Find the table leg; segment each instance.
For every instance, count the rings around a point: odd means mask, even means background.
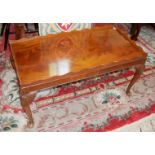
[[[24,24],[22,23],[16,23],[14,24],[15,28],[15,35],[17,40],[25,37],[25,35]]]
[[[145,67],[145,64],[140,64],[135,67],[136,71],[133,78],[132,79],[129,84],[127,88],[126,93],[128,96],[130,94],[130,90],[131,88],[140,77],[140,76],[143,72]]]
[[[34,126],[34,122],[32,114],[30,107],[31,102],[33,101],[36,94],[34,93],[30,93],[32,94],[21,95],[21,103],[22,107],[28,118],[27,128],[28,126],[28,128],[32,128]]]

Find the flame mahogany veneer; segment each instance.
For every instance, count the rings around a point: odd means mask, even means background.
[[[37,91],[60,85],[67,83],[100,75],[109,72],[114,71],[132,66],[135,66],[136,70],[135,74],[128,87],[126,93],[128,94],[132,86],[140,76],[140,75],[144,69],[144,64],[147,56],[140,47],[139,47],[122,31],[111,26],[106,26],[96,28],[81,30],[82,31],[63,32],[63,33],[44,36],[39,36],[27,39],[22,39],[14,41],[11,41],[10,45],[11,49],[12,57],[12,63],[16,71],[19,82],[20,90],[21,102],[22,106],[28,117],[28,126],[32,127],[34,123],[31,110],[29,105],[33,100]]]

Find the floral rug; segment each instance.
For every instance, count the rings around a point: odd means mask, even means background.
[[[116,129],[112,131],[119,132],[155,132],[155,114],[152,114],[148,116],[143,118],[144,119],[141,119],[135,122],[124,126]]]
[[[147,116],[155,112],[155,40],[152,39],[155,33],[151,28],[144,27],[141,32],[137,42],[137,44],[143,48],[146,53],[148,53],[148,58],[146,64],[146,68],[141,78],[133,87],[131,91],[132,96],[126,96],[125,91],[126,88],[134,74],[134,68],[130,68],[125,70],[102,75],[102,76],[80,81],[49,89],[49,90],[38,92],[33,103],[31,105],[35,122],[34,128],[28,130],[25,126],[26,122],[26,117],[21,108],[19,97],[19,90],[15,72],[12,68],[8,59],[9,53],[9,48],[5,53],[1,51],[0,58],[0,115],[0,131],[110,131],[120,127],[126,124],[129,124]],[[116,25],[127,31],[129,31],[130,24],[120,25]]]

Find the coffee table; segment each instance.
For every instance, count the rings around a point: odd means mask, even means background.
[[[23,109],[27,115],[28,119],[28,127],[32,127],[34,123],[30,107],[30,103],[34,100],[36,93],[41,90],[71,82],[88,78],[101,75],[105,73],[115,71],[133,66],[135,66],[136,70],[133,78],[130,82],[126,91],[128,95],[132,86],[140,76],[143,71],[146,58],[146,53],[131,40],[127,35],[127,34],[116,28],[111,26],[106,27],[101,27],[95,28],[82,30],[44,36],[39,36],[27,39],[23,39],[10,42],[11,51],[12,55],[12,64],[16,71],[19,83],[21,102]]]

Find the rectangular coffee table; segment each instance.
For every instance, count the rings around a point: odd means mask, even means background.
[[[32,127],[34,123],[31,110],[29,105],[33,100],[37,92],[41,90],[71,82],[92,77],[104,74],[105,73],[127,68],[131,66],[135,66],[136,70],[135,74],[128,87],[126,93],[128,94],[132,86],[140,76],[144,69],[145,60],[147,55],[143,51],[140,47],[139,47],[122,31],[111,26],[103,27],[93,28],[89,30],[87,29],[79,31],[65,32],[58,34],[43,36],[34,37],[29,39],[23,39],[11,42],[10,44],[12,56],[12,63],[16,71],[19,83],[20,90],[21,104],[28,117],[28,126]]]

